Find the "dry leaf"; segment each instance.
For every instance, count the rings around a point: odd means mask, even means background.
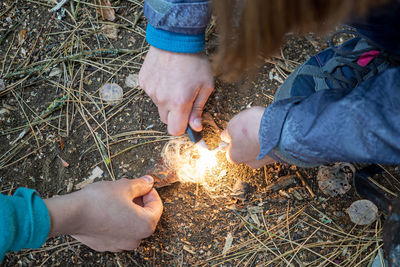
[[[226,237],[225,243],[222,253],[224,255],[226,255],[227,251],[231,248],[233,240],[233,237],[231,233],[228,233]]]
[[[65,168],[69,167],[70,164],[59,156],[58,157],[60,160],[64,168],[65,166]]]
[[[18,41],[19,45],[22,45],[25,41],[27,37],[27,31],[26,29],[22,29],[18,34]]]
[[[101,0],[100,3],[102,7],[100,9],[99,7],[99,12],[102,18],[102,19],[110,21],[114,21],[115,19],[115,12],[113,8],[111,8],[111,4],[109,0]]]
[[[115,25],[103,25],[102,27],[102,31],[103,35],[111,39],[117,39],[118,37],[118,27]]]

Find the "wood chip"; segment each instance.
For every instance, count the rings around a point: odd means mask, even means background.
[[[279,190],[278,192],[280,196],[281,195],[283,197],[290,199],[291,197],[287,192],[283,190]]]
[[[67,193],[70,193],[72,191],[73,187],[73,181],[74,180],[70,179],[67,186]]]
[[[65,147],[65,144],[63,138],[60,136],[59,135],[60,147],[61,151],[63,151]]]
[[[289,194],[293,195],[297,200],[302,201],[304,199],[300,193],[294,188],[291,188],[288,190]]]
[[[75,190],[79,190],[94,182],[94,179],[88,179],[86,180],[85,180],[81,182],[76,185],[75,186]]]
[[[185,251],[193,255],[197,254],[189,247],[190,246],[185,245],[184,244],[183,248]]]

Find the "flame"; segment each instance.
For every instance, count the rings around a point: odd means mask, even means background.
[[[213,179],[213,175],[208,175],[217,167],[219,162],[217,158],[217,154],[220,150],[210,150],[200,145],[195,145],[186,139],[175,139],[168,142],[164,148],[163,153],[163,157],[164,161],[168,166],[176,171],[177,176],[181,182],[197,183],[207,187],[210,179]]]
[[[205,176],[208,170],[210,170],[216,166],[218,162],[216,155],[218,151],[210,150],[204,147],[196,145],[197,151],[199,155],[199,157],[197,160],[196,165],[196,169],[198,173],[199,176]]]

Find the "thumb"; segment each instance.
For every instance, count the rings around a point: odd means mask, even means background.
[[[231,137],[228,131],[228,129],[226,129],[221,133],[220,137],[222,141],[228,144],[232,143],[231,142]]]
[[[146,195],[148,193],[149,193],[153,186],[154,181],[152,177],[147,175],[143,176],[143,177],[131,180],[131,190],[132,194],[131,196],[133,199],[139,197]]]
[[[204,106],[209,96],[209,89],[201,89],[196,97],[192,107],[192,110],[189,121],[190,126],[196,131],[201,131],[203,127],[201,122],[201,118]]]
[[[163,209],[163,205],[160,197],[155,189],[153,188],[149,193],[143,196],[143,206],[146,211],[158,220],[161,216]]]

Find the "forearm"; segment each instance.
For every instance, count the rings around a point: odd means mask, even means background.
[[[301,166],[313,166],[326,163],[340,161],[367,163],[378,163],[395,164],[400,162],[400,92],[399,88],[400,80],[400,68],[387,71],[373,80],[366,82],[349,92],[342,90],[326,90],[318,92],[306,98],[293,98],[276,102],[266,109],[262,121],[259,134],[261,149],[260,157],[269,153],[282,161]]]
[[[83,214],[82,213],[84,205],[85,198],[81,197],[81,191],[79,191],[74,193],[66,195],[55,197],[48,199],[44,200],[49,212],[51,223],[49,237],[52,237],[62,235],[71,235],[76,234],[81,226],[79,226],[83,223],[81,219]]]

